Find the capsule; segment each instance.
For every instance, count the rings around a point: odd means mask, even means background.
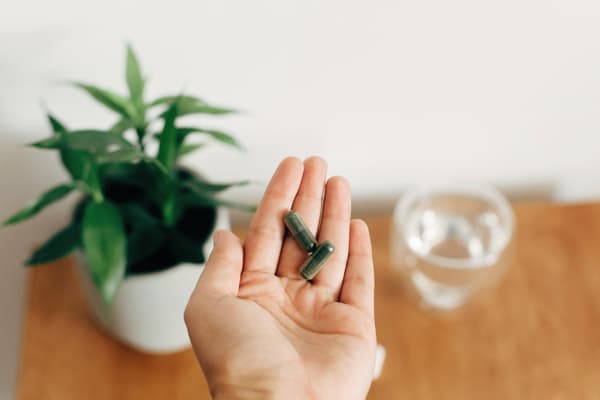
[[[332,242],[327,240],[319,244],[315,250],[309,258],[305,262],[300,269],[300,274],[304,279],[308,280],[312,280],[317,274],[324,266],[329,257],[334,253],[335,247]]]
[[[316,249],[317,245],[316,239],[312,233],[305,224],[301,217],[297,212],[293,211],[289,211],[284,218],[284,222],[291,234],[295,239],[298,244],[304,252],[311,253]]]

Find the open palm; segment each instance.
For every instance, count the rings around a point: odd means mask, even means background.
[[[284,159],[274,174],[251,224],[244,245],[229,231],[218,231],[215,236],[215,247],[187,307],[185,316],[193,346],[215,397],[232,398],[282,398],[357,399],[364,398],[370,384],[376,345],[373,311],[373,267],[368,229],[364,222],[350,219],[350,188],[345,179],[337,177],[326,180],[326,162],[313,156],[304,162],[294,158]],[[310,230],[317,232],[318,241],[331,240],[337,249],[322,270],[311,283],[301,278],[298,269],[307,256],[291,237],[286,237],[282,216],[290,209],[300,212]]]

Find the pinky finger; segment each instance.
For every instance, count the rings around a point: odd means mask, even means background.
[[[374,267],[373,263],[371,241],[368,226],[363,220],[352,220],[350,226],[349,254],[340,297],[341,302],[358,308],[372,316],[374,313]]]

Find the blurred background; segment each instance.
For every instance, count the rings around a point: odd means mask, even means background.
[[[303,157],[316,154],[328,159],[331,173],[347,176],[353,187],[356,213],[389,212],[395,199],[409,183],[472,178],[494,184],[514,199],[523,198],[583,201],[600,197],[600,3],[591,0],[425,1],[302,1],[286,0],[156,1],[106,0],[95,3],[66,0],[47,2],[25,0],[3,4],[0,16],[0,217],[5,218],[33,196],[67,177],[53,154],[22,146],[50,134],[44,115],[45,106],[73,127],[110,126],[114,117],[83,94],[60,83],[67,79],[87,81],[125,93],[123,72],[126,42],[135,47],[148,78],[149,98],[179,89],[214,103],[243,109],[243,114],[215,120],[213,126],[227,128],[247,149],[242,153],[216,144],[193,156],[188,163],[219,180],[250,179],[265,183],[279,160],[288,154]],[[69,204],[61,203],[32,221],[0,232],[0,253],[4,259],[0,285],[0,399],[13,397],[24,295],[25,269],[19,267],[31,248],[63,224]],[[256,201],[263,190],[259,184],[237,194],[243,200]]]

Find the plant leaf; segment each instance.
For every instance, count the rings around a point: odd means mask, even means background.
[[[92,202],[87,205],[84,212],[82,231],[82,238],[83,246],[93,279],[101,293],[105,304],[110,305],[124,276],[126,267],[126,253],[127,241],[121,216],[116,206],[107,201],[100,203]]]
[[[86,170],[89,159],[88,155],[82,152],[66,148],[61,148],[60,153],[62,164],[74,180],[82,179],[85,170]],[[68,133],[66,127],[59,120],[49,113],[47,113],[47,117],[54,133],[58,136]]]
[[[158,250],[158,248],[166,241],[166,235],[163,229],[158,225],[150,225],[142,229],[135,230],[129,235],[127,245],[127,252],[128,254],[127,265],[130,266],[140,262]]]
[[[164,125],[162,133],[160,134],[159,147],[157,159],[167,170],[171,170],[175,161],[177,152],[177,132],[175,126],[175,118],[176,120],[178,106],[176,101],[171,104],[164,116]]]
[[[95,159],[99,163],[113,163],[136,162],[146,158],[146,154],[143,152],[135,148],[124,148],[113,151],[101,154]]]
[[[192,143],[188,144],[182,144],[179,148],[178,152],[177,157],[181,157],[189,154],[197,150],[206,146],[206,143]]]
[[[160,247],[166,238],[166,234],[159,220],[150,214],[140,205],[136,203],[119,204],[119,208],[127,226],[131,226],[131,231],[128,235],[127,248],[127,265],[130,266],[136,264],[152,254]]]
[[[132,225],[134,229],[148,225],[158,225],[162,222],[145,209],[141,204],[133,202],[128,202],[117,205],[126,223]]]
[[[76,188],[76,183],[68,183],[56,186],[47,191],[18,212],[4,221],[3,225],[5,226],[17,223],[32,217],[51,204],[69,194],[72,190]]]
[[[214,139],[222,143],[230,145],[239,149],[242,149],[242,146],[230,135],[224,132],[216,130],[202,129],[198,129],[194,132],[202,133],[206,134],[210,136]]]
[[[178,112],[177,117],[192,114],[207,114],[218,115],[234,113],[238,111],[234,109],[216,106],[211,105],[198,98],[191,96],[165,96],[152,102],[149,106],[163,105],[170,104],[177,101]],[[160,116],[163,117],[166,111]]]
[[[142,76],[140,65],[135,53],[131,45],[127,45],[127,50],[126,73],[126,79],[132,101],[136,104],[140,104],[143,105],[143,100],[144,80]]]
[[[71,224],[57,232],[39,248],[35,251],[30,259],[25,263],[30,266],[44,264],[59,259],[67,255],[75,249],[80,244],[81,228],[78,223],[71,223]]]
[[[108,132],[111,134],[117,135],[121,135],[124,133],[128,130],[134,127],[133,123],[130,119],[126,118],[122,118],[119,120],[110,127]]]
[[[60,152],[63,164],[70,174],[73,180],[84,179],[86,171],[89,169],[90,158],[88,154],[82,151],[74,150],[63,148]]]
[[[182,204],[189,205],[203,206],[216,207],[223,206],[238,209],[243,211],[252,212],[256,212],[256,206],[236,202],[218,198],[213,193],[202,190],[189,182],[183,183],[183,187],[189,189],[189,192],[181,195],[180,200]]]
[[[169,105],[177,100],[181,103],[205,103],[202,99],[192,96],[184,95],[179,95],[177,96],[164,96],[156,99],[147,105],[150,107],[164,105]]]
[[[158,169],[162,176],[168,176],[168,172],[162,164],[157,160],[147,155],[142,151],[135,148],[127,148],[101,154],[96,157],[96,162],[100,164],[113,163],[127,163],[131,162],[144,161],[149,164],[152,165]],[[135,179],[142,179],[145,177],[135,177]],[[141,183],[139,182],[131,182],[134,183]]]
[[[56,135],[49,138],[36,142],[33,143],[28,146],[30,146],[42,149],[55,149],[60,148],[62,143],[63,143],[62,136],[63,135]]]
[[[196,104],[187,104],[181,105],[178,109],[178,116],[181,116],[195,114],[200,114],[221,115],[234,113],[238,112],[237,110],[223,107],[214,106],[207,104],[198,103]]]
[[[105,131],[93,130],[82,130],[78,131],[74,131],[33,143],[31,146],[43,149],[58,149],[67,148],[86,151],[91,153],[106,152],[112,147],[123,148],[135,148],[135,146],[120,136],[112,135]]]
[[[68,131],[67,130],[63,124],[56,118],[51,114],[47,112],[47,118],[49,122],[54,133],[57,134],[65,133]]]
[[[196,127],[178,127],[177,130],[178,139],[182,142],[188,134],[199,133],[207,135],[216,140],[222,143],[235,147],[239,149],[243,149],[242,147],[233,136],[221,131]]]
[[[248,185],[251,182],[247,180],[227,183],[213,183],[204,181],[196,180],[191,180],[186,182],[186,185],[191,188],[195,191],[214,192],[220,192],[232,187]]]
[[[175,255],[180,262],[186,262],[199,264],[204,263],[205,259],[203,248],[203,243],[199,243],[191,239],[187,236],[179,232],[175,229],[171,229],[168,233],[167,243],[171,253]]]
[[[103,105],[129,119],[133,119],[135,115],[132,104],[124,97],[114,92],[91,85],[78,82],[73,82],[73,85],[87,92],[91,96]]]
[[[239,112],[238,110],[219,106],[214,106],[206,104],[198,105],[191,107],[185,109],[180,112],[179,116],[191,114],[204,114],[219,115],[230,114]]]

